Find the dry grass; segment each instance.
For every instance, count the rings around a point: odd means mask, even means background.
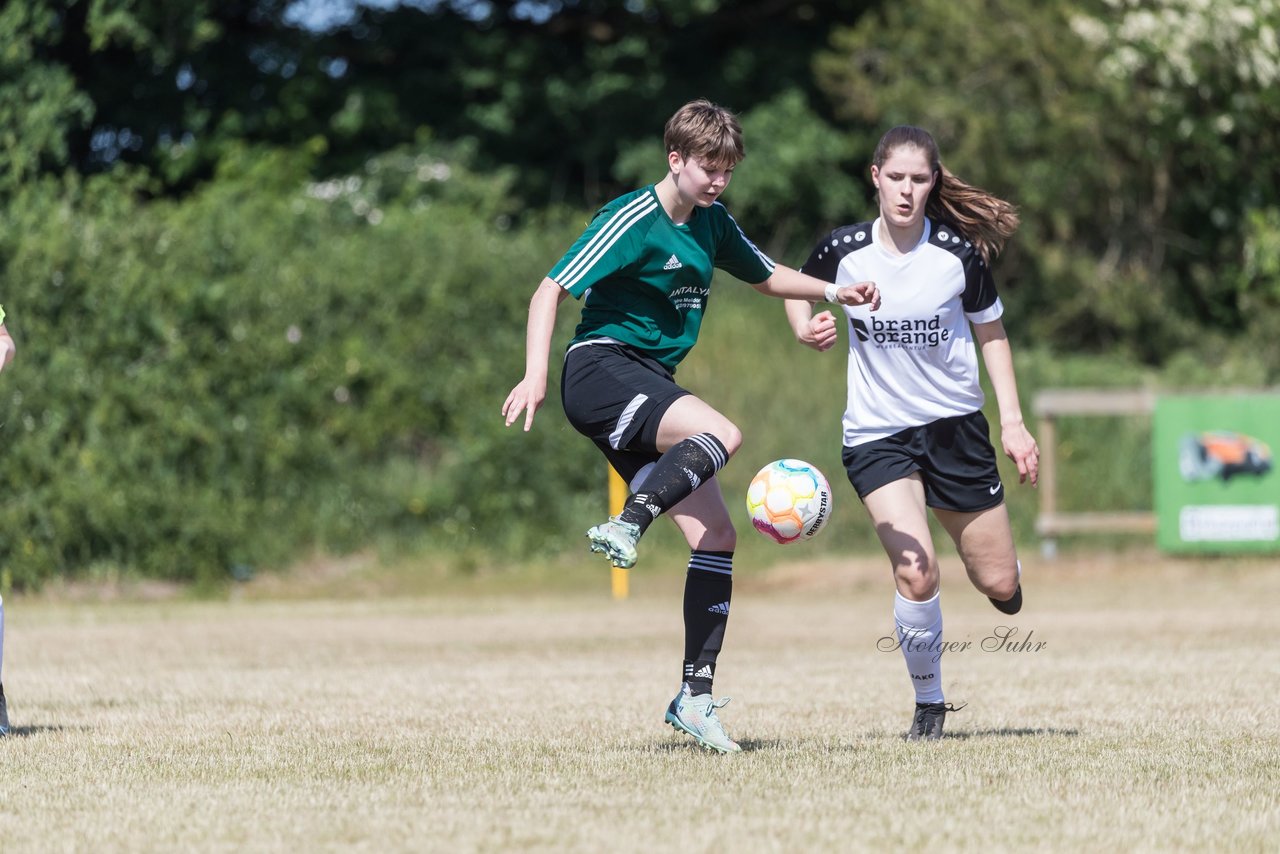
[[[946,638],[979,642],[1003,622],[1047,645],[1038,652],[957,651],[945,663],[949,699],[970,704],[948,720],[949,739],[925,746],[900,741],[912,704],[901,658],[874,647],[889,628],[890,590],[877,561],[794,567],[739,582],[717,692],[736,696],[722,715],[746,752],[731,758],[700,752],[661,724],[661,712],[678,682],[680,625],[677,577],[639,576],[630,601],[610,602],[604,582],[580,595],[380,598],[352,600],[108,603],[8,599],[5,677],[17,736],[0,741],[0,846],[5,850],[589,850],[792,851],[825,849],[1274,850],[1280,835],[1280,731],[1272,696],[1279,681],[1274,630],[1280,571],[1262,563],[1169,563],[1142,555],[1042,565],[1027,581],[1028,608],[1013,621],[1003,619],[953,571],[945,580]]]

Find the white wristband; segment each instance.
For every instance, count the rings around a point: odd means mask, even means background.
[[[838,299],[837,295],[840,288],[841,287],[834,283],[828,283],[825,288],[825,298],[827,302],[834,303],[838,303]]]

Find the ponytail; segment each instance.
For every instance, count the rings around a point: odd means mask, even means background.
[[[1013,235],[1020,222],[1015,206],[982,189],[973,186],[958,178],[939,163],[938,179],[926,203],[926,214],[932,218],[948,222],[976,245],[985,260],[989,263],[1000,253],[1007,239]]]

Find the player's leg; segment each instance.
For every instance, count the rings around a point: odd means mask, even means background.
[[[842,455],[848,477],[866,506],[884,550],[889,557],[895,581],[894,615],[898,647],[903,655],[917,701],[907,739],[940,739],[947,707],[944,703],[941,681],[942,617],[940,602],[940,574],[928,522],[925,484],[918,464],[926,439],[926,429],[918,426],[880,440],[845,448]]]
[[[0,736],[8,735],[10,727],[6,702],[3,689],[2,671],[3,660],[4,616],[3,599],[4,598],[0,597]]]
[[[931,424],[929,432],[931,439],[923,461],[928,471],[926,500],[936,517],[954,541],[972,582],[1003,613],[1016,614],[1022,606],[1019,565],[993,447],[989,438],[989,427],[981,411]]]
[[[571,348],[567,354],[561,380],[562,400],[567,418],[574,428],[594,442],[629,483],[636,472],[623,468],[639,455],[656,464],[663,455],[657,444],[659,428],[667,411],[689,393],[675,383],[669,371],[658,362],[624,346],[602,343]],[[604,553],[618,567],[630,567],[636,563],[636,543],[654,517],[647,509],[648,502],[637,502],[632,496],[622,514],[590,529],[587,533],[592,551]]]
[[[732,595],[733,559],[736,546],[736,535],[717,480],[713,478],[670,511],[670,517],[683,534],[690,547],[690,557],[687,567],[683,606],[685,630],[684,680],[693,694],[711,694],[718,655],[722,647],[728,620]]]
[[[940,738],[944,698],[941,673],[941,658],[943,621],[940,603],[940,574],[928,523],[924,486],[919,472],[889,483],[865,496],[864,500],[882,545],[890,559],[896,586],[893,611],[898,641],[915,694],[916,708],[907,738]]]
[[[929,527],[922,478],[918,472],[886,484],[865,497],[864,502],[882,546],[890,560],[897,594],[910,601],[925,601],[939,592],[940,574]]]
[[[668,511],[714,477],[716,473],[740,447],[742,438],[739,429],[727,418],[701,399],[689,394],[676,399],[662,414],[657,424],[654,446],[661,456],[646,476],[642,488],[630,497],[620,517],[624,521],[639,525],[642,532],[660,514]]]
[[[604,552],[614,559],[615,565],[629,566],[634,564],[634,543],[658,516],[670,510],[715,476],[741,444],[741,433],[731,421],[699,398],[686,393],[673,400],[663,409],[654,411],[641,432],[627,449],[656,449],[661,455],[644,478],[644,484],[629,497],[618,517],[588,532],[594,550]],[[618,542],[633,537],[632,543]]]
[[[1018,613],[1022,605],[1022,593],[1020,583],[1021,568],[1017,556],[1006,505],[1002,503],[994,507],[971,513],[967,513],[934,509],[935,515],[954,541],[970,579],[976,588],[990,599],[996,608],[1009,615]]]
[[[723,752],[736,752],[741,749],[726,733],[715,711],[729,700],[714,701],[712,693],[713,680],[727,625],[732,595],[732,568],[736,534],[717,479],[713,477],[669,510],[668,515],[681,531],[690,547],[683,603],[685,638],[681,689],[666,710],[666,721],[675,728],[691,735],[704,747]]]

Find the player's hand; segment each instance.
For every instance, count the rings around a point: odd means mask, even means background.
[[[525,414],[523,431],[528,432],[531,428],[536,412],[545,401],[546,387],[545,381],[539,383],[526,377],[509,393],[502,407],[502,413],[505,419],[505,426],[510,427],[517,419],[522,411]]]
[[[804,345],[821,352],[829,349],[839,340],[834,315],[829,311],[823,311],[809,318],[808,324],[797,333],[797,339]]]
[[[838,302],[843,305],[852,305],[856,306],[869,305],[872,311],[879,310],[881,299],[877,285],[870,281],[863,281],[840,287],[836,294]]]
[[[1019,421],[1015,424],[1002,425],[1002,442],[1005,453],[1018,467],[1020,483],[1030,482],[1033,487],[1038,484],[1039,454],[1038,445],[1023,422]]]

